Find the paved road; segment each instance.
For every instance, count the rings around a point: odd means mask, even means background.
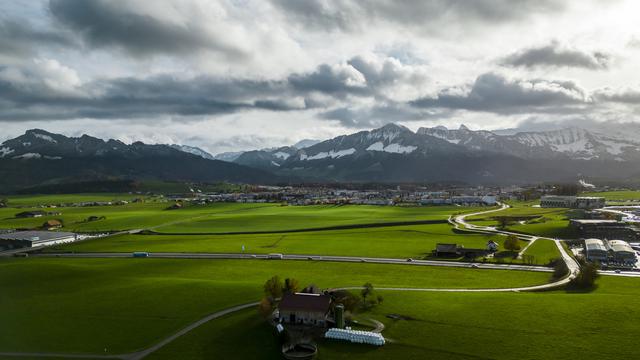
[[[367,263],[380,264],[398,264],[416,266],[435,266],[446,267],[487,269],[508,270],[532,271],[541,272],[552,272],[552,269],[547,267],[511,264],[481,263],[458,262],[450,261],[424,260],[389,258],[362,257],[309,255],[283,254],[282,260],[326,261],[331,262]],[[149,254],[149,258],[190,259],[226,259],[249,260],[261,259],[265,260],[269,260],[269,255],[265,254],[210,253],[187,253],[155,252]],[[132,253],[112,252],[103,252],[99,253],[51,253],[33,254],[32,257],[82,258],[132,258]],[[278,261],[278,259],[273,259],[269,261]]]

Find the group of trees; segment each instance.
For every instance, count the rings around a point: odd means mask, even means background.
[[[293,278],[287,278],[283,281],[276,275],[266,281],[263,287],[265,295],[261,301],[258,310],[264,317],[268,317],[273,311],[278,302],[284,294],[298,292],[300,287],[299,281]]]
[[[571,281],[569,285],[569,289],[582,290],[590,290],[594,289],[596,285],[595,282],[599,276],[598,272],[599,264],[591,262],[587,262],[581,259],[579,260],[580,268],[578,273]]]
[[[372,284],[368,282],[362,286],[359,294],[360,296],[349,291],[343,290],[336,291],[332,293],[334,304],[342,304],[346,311],[353,313],[362,310],[368,310],[383,302],[384,298],[379,294],[377,294]]]
[[[519,239],[514,235],[509,235],[505,240],[503,245],[504,249],[510,251],[515,252],[520,250],[521,248],[519,241]]]

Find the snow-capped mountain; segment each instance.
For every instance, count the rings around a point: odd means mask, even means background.
[[[214,156],[215,159],[224,161],[233,162],[240,164],[268,170],[275,170],[279,167],[291,156],[296,154],[297,150],[312,146],[322,141],[320,140],[304,139],[291,146],[276,147],[257,150],[236,152],[227,152],[218,154]]]
[[[250,151],[244,152],[232,161],[238,164],[269,170],[276,170],[287,160],[299,150],[293,147],[286,146],[278,148]]]
[[[458,147],[438,138],[430,136],[422,136],[413,132],[406,127],[394,124],[388,124],[383,127],[369,131],[364,131],[349,135],[340,136],[300,150],[292,157],[291,161],[306,161],[341,158],[348,156],[359,157],[379,153],[413,155],[445,151],[459,151]]]
[[[175,144],[174,144],[169,145],[169,146],[180,151],[188,153],[199,156],[206,159],[213,160],[215,159],[214,156],[204,150],[197,147],[192,146]]]
[[[575,127],[556,130],[537,132],[520,132],[510,135],[498,135],[489,131],[472,131],[462,125],[458,130],[450,130],[443,127],[427,128],[421,128],[416,132],[419,134],[435,136],[455,144],[460,145],[472,150],[479,150],[504,153],[524,158],[546,158],[567,157],[571,159],[582,160],[600,159],[622,161],[640,159],[640,142],[636,142],[625,139],[603,135],[583,129]]]
[[[208,159],[165,145],[150,145],[139,142],[128,144],[112,139],[107,141],[86,135],[79,137],[68,137],[37,129],[32,129],[13,139],[7,140],[0,144],[0,189],[7,190],[50,184],[108,179],[189,181],[210,182],[227,181],[251,183],[273,183],[279,180],[273,174],[260,170],[231,163]]]

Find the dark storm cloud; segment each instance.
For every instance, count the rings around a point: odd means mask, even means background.
[[[562,48],[558,42],[552,42],[551,44],[544,46],[525,49],[506,57],[503,62],[504,65],[519,67],[577,67],[595,70],[607,69],[610,65],[611,59],[611,55],[601,52],[585,52],[573,49]]]
[[[95,48],[108,47],[121,48],[134,55],[141,56],[160,53],[184,55],[194,51],[209,50],[221,53],[232,59],[242,58],[246,55],[240,50],[207,31],[198,22],[193,22],[183,25],[163,21],[152,16],[133,13],[119,3],[100,0],[50,0],[50,7],[51,13],[62,25],[80,33],[87,44]],[[153,6],[153,2],[149,1],[148,5]]]
[[[57,31],[51,29],[41,30],[36,29],[27,23],[3,19],[0,18],[0,54],[14,57],[29,55],[34,52],[35,47],[76,47],[78,44],[68,33]]]
[[[510,80],[498,74],[488,73],[478,77],[469,91],[465,93],[459,89],[452,88],[443,90],[434,98],[423,98],[410,102],[415,106],[421,108],[440,108],[459,109],[506,114],[511,114],[531,112],[563,112],[577,105],[585,105],[587,96],[584,91],[571,81],[554,81],[537,79],[528,81],[518,80]]]
[[[372,21],[386,23],[390,23],[402,26],[418,26],[422,28],[436,28],[445,23],[449,26],[454,25],[449,21],[456,20],[463,24],[475,23],[487,23],[491,24],[507,22],[520,19],[538,13],[546,13],[563,10],[566,2],[559,0],[478,0],[473,1],[457,0],[406,0],[402,1],[382,0],[361,1],[355,0],[310,0],[306,1],[290,0],[272,0],[272,3],[288,16],[288,18],[306,27],[313,27],[331,31],[365,29]]]

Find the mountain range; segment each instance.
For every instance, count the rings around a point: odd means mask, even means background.
[[[20,136],[6,141],[0,144],[0,188],[6,191],[53,184],[111,179],[159,180],[205,182],[273,183],[279,181],[278,176],[265,171],[232,163],[204,158],[202,154],[194,155],[193,148],[176,147],[165,145],[150,145],[139,142],[128,144],[112,139],[107,141],[86,135],[79,137],[68,137],[33,128]]]
[[[518,132],[503,135],[483,130],[473,131],[463,125],[456,129],[448,129],[444,127],[421,128],[414,132],[407,128],[396,124],[389,124],[381,128],[341,136],[301,148],[292,146],[243,152],[229,161],[266,170],[282,175],[310,180],[406,182],[459,181],[474,183],[523,183],[545,181],[574,181],[578,178],[587,177],[617,181],[638,177],[640,173],[640,141],[600,133],[574,127],[548,131],[530,132]]]
[[[337,137],[323,141],[307,140],[291,146],[221,154],[214,156],[199,148],[185,145],[150,145],[139,142],[128,144],[115,140],[103,140],[86,135],[73,138],[36,129],[0,144],[0,186],[11,189],[68,181],[120,178],[208,182],[224,181],[246,183],[323,182],[382,182],[399,183],[464,182],[474,184],[509,184],[551,182],[572,182],[582,179],[623,182],[640,180],[640,142],[627,138],[574,127],[545,131],[516,132],[503,134],[481,130],[475,131],[461,125],[457,130],[443,127],[421,128],[415,132],[401,125],[388,124],[380,128]]]

